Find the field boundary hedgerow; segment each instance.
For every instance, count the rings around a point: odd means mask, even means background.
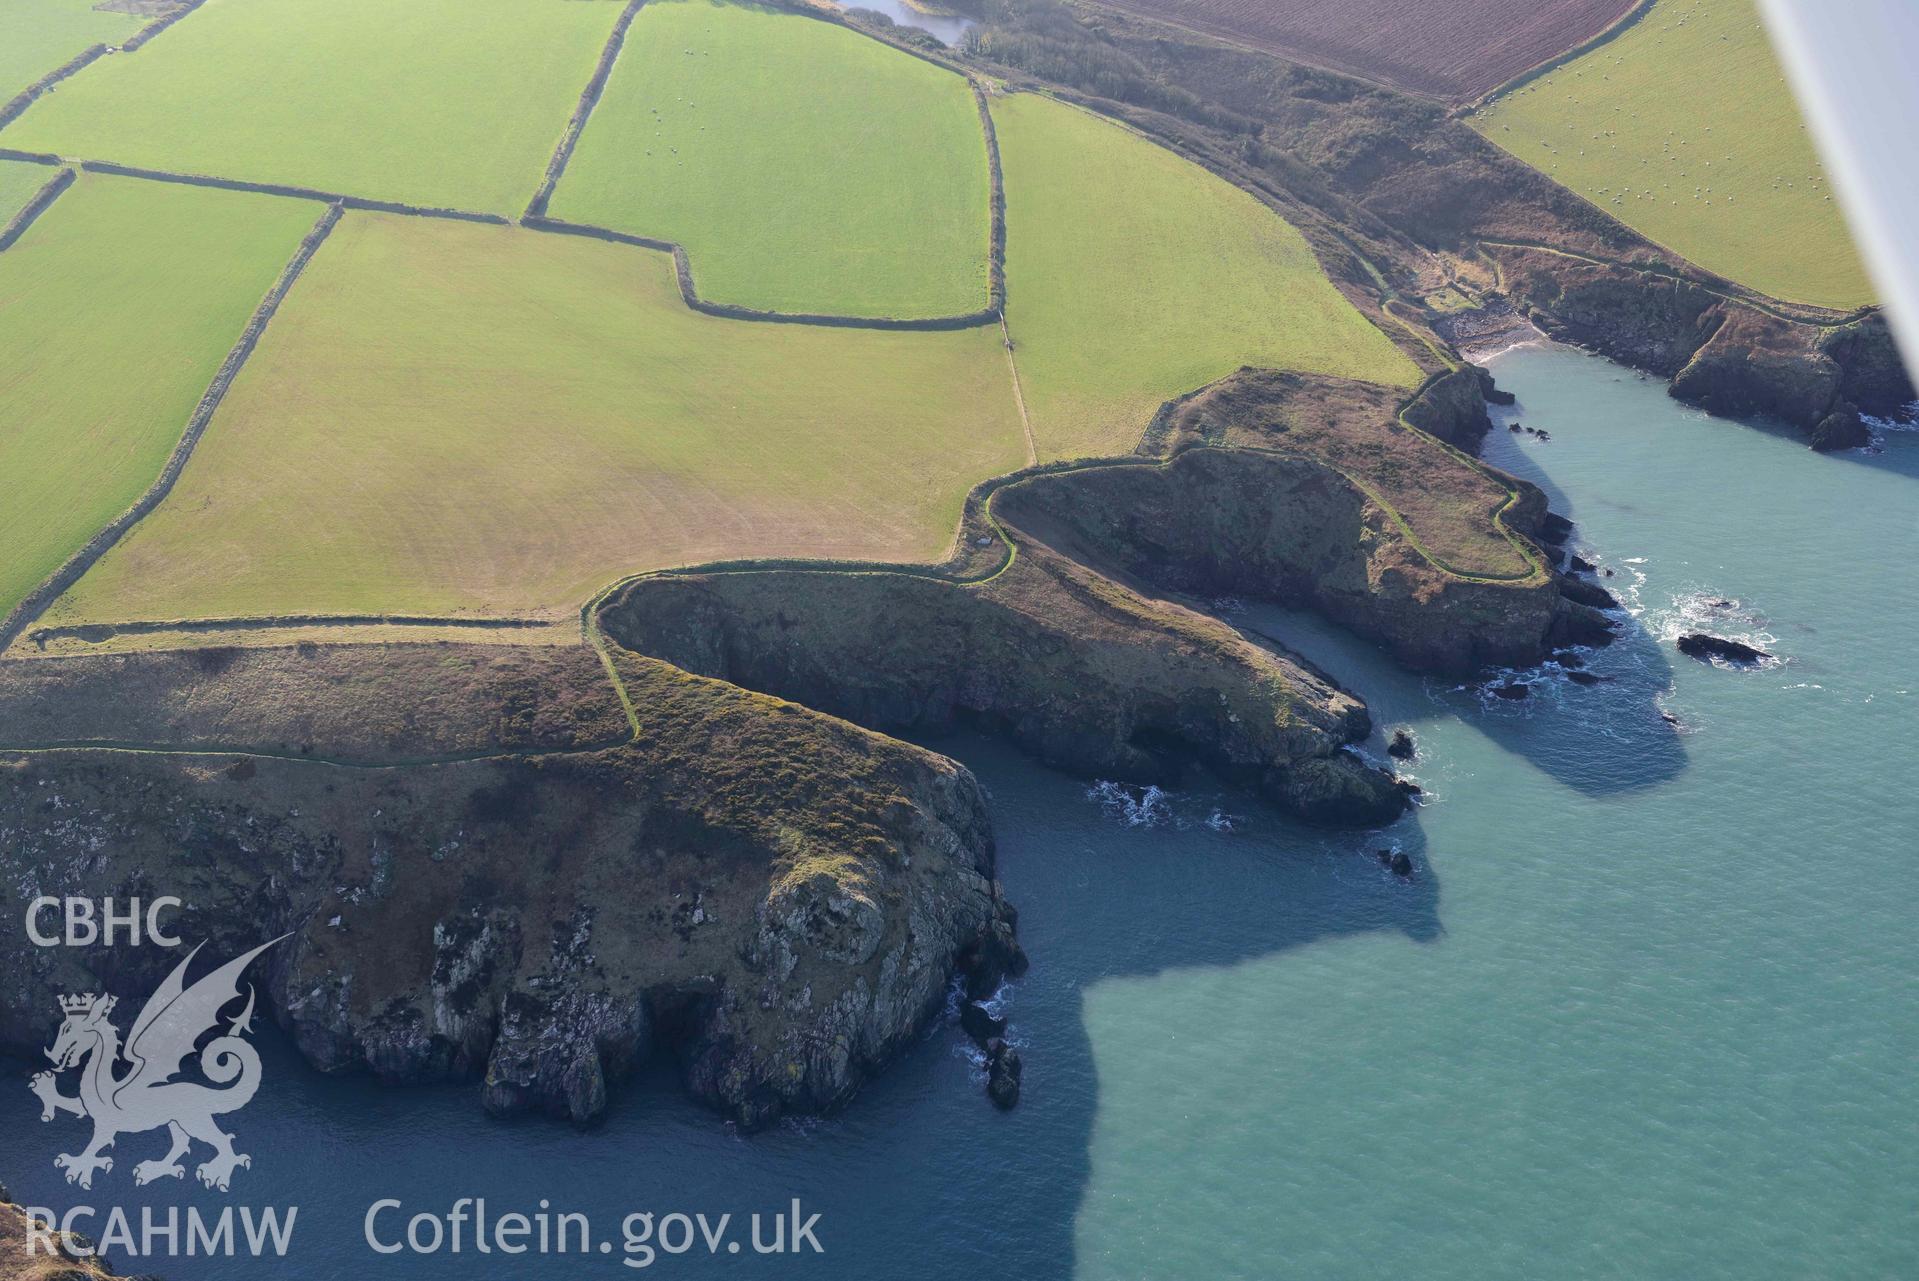
[[[198,403],[159,477],[128,509],[86,543],[0,621],[0,653],[6,649],[139,521],[159,506],[173,488],[232,383],[256,347],[262,333],[309,262],[345,212],[339,204],[330,205],[314,225],[254,313]]]
[[[124,636],[182,633],[187,634],[344,627],[408,627],[496,631],[553,627],[552,619],[511,617],[447,617],[426,615],[365,613],[359,614],[266,615],[243,617],[167,620],[141,620],[117,623],[60,625],[30,630],[24,639],[43,651],[50,642],[67,639],[98,643]]]
[[[821,327],[908,331],[950,331],[984,327],[997,321],[1000,313],[996,307],[954,316],[919,318],[863,317],[822,313],[795,313],[770,311],[705,300],[697,294],[689,254],[679,243],[596,226],[535,215],[521,218],[520,227],[538,232],[575,236],[648,249],[672,256],[681,300],[691,310],[714,317],[738,321],[808,325]]]
[[[119,46],[119,51],[125,53],[134,52],[202,6],[206,0],[183,0],[178,8],[148,24]]]
[[[620,16],[549,164],[542,184],[519,219],[519,225],[533,230],[589,237],[672,254],[682,297],[688,308],[715,317],[749,322],[804,324],[832,327],[912,331],[947,331],[981,327],[1002,322],[1006,299],[1005,259],[1006,229],[1003,169],[985,84],[969,69],[847,21],[842,16],[804,6],[781,9],[839,27],[963,78],[974,96],[987,160],[989,184],[988,291],[986,306],[973,312],[925,318],[863,317],[832,313],[783,312],[708,301],[698,295],[689,252],[679,242],[548,216],[550,202],[614,70],[632,23],[649,0],[631,0]]]
[[[0,108],[0,129],[9,124],[55,85],[68,78],[110,52],[109,46],[95,43],[58,68],[35,81]]]
[[[527,218],[546,214],[550,199],[604,90],[633,21],[648,0],[630,0],[616,22],[603,49],[593,75],[582,92],[567,127],[548,164],[542,184],[523,212]]]
[[[1451,114],[1458,117],[1467,116],[1487,105],[1496,98],[1523,87],[1621,36],[1648,16],[1660,0],[1638,0],[1633,6],[1600,31],[1578,44],[1528,68],[1455,109]]]
[[[412,204],[291,185],[266,183],[131,166],[109,161],[82,160],[79,168],[92,173],[167,183],[315,201],[348,209],[509,226],[512,220],[500,214]]]
[[[10,248],[24,233],[76,179],[76,173],[71,167],[63,167],[55,177],[43,186],[15,215],[4,227],[0,227],[0,253]]]
[[[184,0],[182,7],[149,23],[117,47],[104,43],[91,45],[66,63],[39,78],[0,107],[0,129],[19,117],[31,105],[55,86],[104,56],[116,52],[128,53],[135,52],[156,36],[204,4],[206,0]]]

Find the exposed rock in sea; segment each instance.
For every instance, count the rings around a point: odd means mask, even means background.
[[[1619,603],[1612,593],[1595,583],[1587,580],[1570,576],[1562,576],[1557,581],[1558,589],[1564,597],[1592,609],[1603,610],[1617,609]]]
[[[1681,652],[1704,661],[1716,658],[1739,665],[1753,665],[1771,657],[1769,653],[1744,642],[1705,633],[1689,633],[1678,637],[1677,646]]]
[[[1824,417],[1812,428],[1809,438],[1810,448],[1820,452],[1833,452],[1862,447],[1871,443],[1872,435],[1857,410],[1851,405],[1843,403]]]
[[[1022,1086],[1023,1064],[1018,1050],[1001,1038],[995,1038],[987,1044],[988,1064],[987,1092],[993,1103],[1003,1110],[1011,1109],[1018,1103]]]
[[[1611,644],[1616,637],[1614,621],[1603,611],[1568,599],[1567,607],[1556,619],[1549,640],[1554,647],[1565,646],[1602,647]]]
[[[969,1001],[961,1005],[959,1019],[962,1030],[971,1038],[983,1046],[992,1039],[1003,1035],[1007,1025],[1004,1018],[994,1014],[977,1001]]]
[[[1413,760],[1416,754],[1416,744],[1411,734],[1403,729],[1397,729],[1393,733],[1386,749],[1388,755],[1401,760]]]

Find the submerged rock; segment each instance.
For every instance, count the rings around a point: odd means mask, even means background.
[[[1704,633],[1689,633],[1680,637],[1677,642],[1678,649],[1689,656],[1705,661],[1716,658],[1740,665],[1752,665],[1772,657],[1767,652],[1740,641]]]

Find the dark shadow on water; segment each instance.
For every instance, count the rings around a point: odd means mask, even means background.
[[[1335,937],[1383,930],[1430,942],[1440,937],[1439,884],[1416,813],[1380,833],[1334,833],[1306,829],[1247,797],[1196,774],[1180,789],[1141,805],[1139,794],[1101,799],[1084,784],[1039,770],[1001,744],[965,738],[928,744],[969,764],[993,793],[1003,880],[1021,911],[1021,933],[1035,966],[1017,985],[1008,1007],[1013,1033],[1027,1044],[1026,1095],[1017,1113],[999,1119],[1012,1137],[998,1168],[961,1167],[966,1202],[981,1212],[960,1235],[991,1231],[994,1242],[947,1240],[916,1270],[932,1276],[977,1276],[982,1268],[1030,1278],[1068,1278],[1075,1272],[1077,1218],[1092,1181],[1091,1150],[1102,1097],[1082,1004],[1084,989],[1102,980],[1156,975],[1174,969],[1224,967]],[[1396,876],[1379,862],[1380,850],[1405,852],[1416,868],[1410,880]]]
[[[1364,696],[1378,728],[1455,718],[1475,728],[1502,749],[1520,757],[1556,781],[1591,796],[1612,795],[1657,786],[1677,777],[1688,764],[1681,732],[1663,719],[1660,700],[1672,685],[1672,668],[1659,642],[1636,621],[1621,614],[1618,638],[1610,647],[1575,650],[1577,667],[1550,663],[1538,668],[1495,673],[1471,682],[1419,676],[1399,668],[1383,650],[1357,640],[1313,613],[1254,605],[1236,621],[1300,653]],[[1527,685],[1528,696],[1514,702],[1490,692],[1491,685]],[[1376,734],[1373,752],[1384,752],[1384,734]],[[1596,683],[1581,684],[1574,672],[1596,678]]]
[[[685,1098],[672,1065],[658,1062],[617,1088],[606,1120],[587,1134],[541,1119],[495,1122],[481,1113],[475,1085],[406,1088],[314,1073],[270,1029],[261,1038],[267,1068],[260,1096],[226,1123],[255,1161],[226,1196],[172,1180],[136,1189],[124,1173],[163,1138],[123,1135],[116,1169],[87,1193],[64,1184],[51,1159],[84,1143],[85,1129],[71,1117],[41,1126],[20,1064],[0,1064],[0,1095],[14,1098],[0,1131],[0,1174],[21,1202],[45,1206],[299,1206],[295,1248],[271,1272],[287,1281],[347,1276],[476,1280],[554,1275],[620,1275],[620,1220],[636,1211],[748,1215],[782,1209],[795,1197],[821,1218],[824,1256],[680,1255],[658,1261],[676,1276],[861,1279],[1073,1276],[1076,1219],[1088,1189],[1100,1091],[1081,998],[1092,984],[1184,967],[1223,967],[1327,938],[1379,930],[1437,939],[1439,886],[1415,815],[1375,835],[1307,830],[1241,793],[1196,774],[1129,823],[1123,802],[1044,768],[1002,743],[970,735],[931,743],[973,767],[992,794],[1001,871],[1034,966],[1006,995],[1005,1010],[1026,1062],[1024,1100],[1007,1114],[990,1107],[967,1040],[950,1023],[937,1028],[868,1086],[844,1113],[743,1137]],[[459,1197],[486,1197],[490,1213],[583,1210],[614,1251],[588,1260],[372,1253],[362,1238],[367,1208],[382,1197],[400,1199],[405,1213],[380,1220],[397,1233],[415,1211],[442,1213]],[[121,1258],[121,1270],[199,1281],[258,1276],[261,1264],[245,1259]],[[1403,849],[1417,868],[1409,881],[1380,866],[1377,849]]]
[[[1659,701],[1672,689],[1672,664],[1659,640],[1624,609],[1614,612],[1617,639],[1607,647],[1577,650],[1579,678],[1554,663],[1498,683],[1527,682],[1531,696],[1516,703],[1485,695],[1479,690],[1432,685],[1443,706],[1474,723],[1501,748],[1523,757],[1555,779],[1588,795],[1609,795],[1656,786],[1678,776],[1688,761],[1679,727],[1666,721]],[[1590,578],[1630,606],[1636,582],[1630,565],[1610,564],[1607,549],[1583,543],[1575,504],[1554,481],[1535,450],[1495,451],[1498,467],[1544,491],[1551,510],[1574,521],[1575,528],[1566,548],[1611,571]],[[1508,433],[1507,424],[1529,416],[1524,396],[1510,409],[1492,411],[1496,433]],[[1614,381],[1652,382],[1648,376],[1620,369]],[[1614,500],[1616,510],[1630,510],[1628,504]]]

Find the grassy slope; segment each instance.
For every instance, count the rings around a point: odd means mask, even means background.
[[[17,213],[49,182],[55,178],[58,170],[44,166],[18,162],[0,161],[0,230],[4,228]]]
[[[146,49],[99,63],[33,107],[3,135],[10,146],[251,180],[306,185],[368,196],[516,214],[537,187],[545,165],[621,8],[618,0],[212,0]]]
[[[631,570],[727,557],[801,555],[932,559],[948,545],[969,485],[1023,462],[1023,442],[997,332],[888,333],[714,320],[682,306],[666,255],[572,237],[383,215],[348,214],[294,291],[208,432],[173,496],[56,606],[48,621],[371,611],[503,613],[573,608],[600,586]]]
[[[1847,309],[1873,300],[1873,292],[1796,105],[1768,43],[1753,0],[1661,0],[1648,16],[1617,38],[1469,118],[1483,134],[1639,231],[1715,273],[1783,299]]]
[[[152,483],[221,361],[316,217],[319,205],[125,180],[84,177],[0,260],[0,478],[0,614],[14,605]]]
[[[0,105],[95,43],[116,44],[131,37],[145,24],[142,19],[123,13],[95,11],[94,0],[5,0],[0,5]]]
[[[1418,383],[1418,369],[1330,285],[1300,233],[1248,194],[1117,125],[1038,95],[1022,94],[994,102],[1008,198],[1008,319],[1039,453],[1048,458],[1129,451],[1159,404],[1248,364],[1311,371],[1408,386]]]
[[[987,155],[972,96],[963,78],[836,26],[805,17],[703,0],[672,0],[643,8],[552,204],[553,215],[676,241],[687,247],[702,298],[771,310],[918,317],[969,312],[986,306],[989,219]]]

